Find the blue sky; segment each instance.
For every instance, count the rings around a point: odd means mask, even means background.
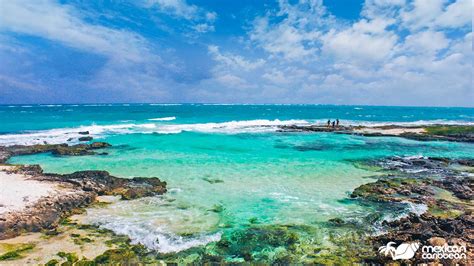
[[[386,105],[474,106],[473,71],[472,0],[322,0],[298,1],[130,0],[102,1],[62,0],[0,0],[0,104],[23,103],[154,102],[280,103],[355,104]]]

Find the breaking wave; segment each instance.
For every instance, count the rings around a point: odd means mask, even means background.
[[[130,201],[120,201],[103,208],[88,208],[86,214],[80,220],[88,224],[93,224],[112,231],[120,235],[127,235],[131,240],[133,244],[142,244],[149,249],[164,253],[179,252],[193,247],[202,246],[212,242],[218,242],[221,238],[221,232],[215,231],[216,225],[219,220],[215,213],[202,212],[200,209],[194,208],[185,209],[177,207],[182,203],[173,199],[172,202],[159,196],[157,197],[148,197]]]
[[[108,125],[98,125],[84,126],[73,128],[64,128],[26,132],[15,134],[8,134],[0,135],[0,145],[8,146],[15,145],[30,145],[47,143],[48,144],[56,144],[68,142],[68,140],[75,142],[79,137],[83,136],[84,132],[89,132],[87,134],[96,138],[100,138],[108,134],[125,134],[148,130],[154,128],[155,124],[130,124]]]
[[[151,121],[171,121],[176,119],[176,117],[174,116],[170,117],[166,117],[158,118],[153,118],[147,120]]]
[[[214,133],[230,134],[274,132],[278,130],[281,125],[299,125],[301,126],[315,124],[325,125],[328,120],[313,120],[309,121],[305,120],[272,120],[258,119],[256,120],[248,120],[213,123],[168,124],[150,123],[135,124],[127,123],[123,124],[101,125],[82,126],[73,128],[64,128],[36,131],[30,131],[13,134],[6,134],[0,135],[0,145],[8,146],[13,145],[28,145],[48,143],[49,144],[55,144],[64,143],[68,141],[72,143],[77,142],[77,138],[83,136],[78,132],[88,131],[90,136],[97,138],[102,138],[108,135],[129,134],[134,134],[138,133],[147,134],[155,133],[160,134],[177,134],[188,131],[191,132]],[[341,120],[341,125],[360,125],[376,127],[376,126],[397,125],[406,126],[429,125],[437,125],[435,124],[450,125],[460,124],[467,125],[474,125],[474,122],[443,120],[423,120],[411,122],[381,122],[365,121]],[[173,116],[171,117],[152,118],[147,121],[172,121],[177,118]]]
[[[246,121],[235,121],[219,123],[174,124],[157,124],[153,123],[135,124],[94,125],[71,128],[64,128],[27,132],[16,134],[8,134],[0,135],[0,145],[8,146],[15,145],[53,144],[65,143],[69,141],[72,143],[77,142],[77,138],[84,136],[80,133],[87,131],[89,135],[95,138],[102,138],[108,135],[131,134],[135,134],[139,133],[146,134],[156,133],[161,134],[176,134],[187,131],[195,132],[233,134],[244,133],[255,133],[276,131],[278,126],[300,124],[298,125],[310,124],[304,120],[248,120]],[[163,118],[156,118],[156,121],[171,121],[173,117],[165,117]]]
[[[193,247],[202,246],[212,242],[218,242],[221,238],[221,233],[216,233],[208,235],[204,234],[199,236],[189,237],[185,237],[170,233],[160,228],[152,228],[143,223],[138,222],[132,223],[126,219],[122,220],[120,218],[108,217],[113,219],[103,223],[98,223],[99,227],[111,230],[117,234],[122,235],[127,235],[131,240],[131,244],[141,244],[151,250],[155,250],[161,253],[166,253],[179,252]]]

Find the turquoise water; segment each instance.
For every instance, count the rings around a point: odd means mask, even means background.
[[[348,194],[359,185],[373,181],[380,173],[367,168],[358,167],[355,161],[365,161],[391,156],[419,156],[474,157],[474,145],[465,143],[421,142],[399,138],[373,138],[325,133],[277,133],[277,124],[294,124],[321,123],[328,118],[339,118],[342,123],[380,124],[385,123],[474,123],[474,109],[458,108],[424,108],[337,106],[215,105],[120,105],[116,106],[66,106],[0,107],[0,115],[5,122],[0,127],[0,144],[60,142],[79,136],[77,132],[87,130],[97,139],[111,143],[113,147],[105,150],[109,155],[70,157],[54,157],[48,154],[14,157],[12,163],[38,163],[48,172],[66,173],[79,170],[94,169],[106,170],[119,177],[146,176],[157,176],[168,183],[169,193],[163,196],[120,202],[107,207],[90,209],[85,220],[130,236],[135,241],[161,252],[175,252],[217,241],[226,234],[246,228],[251,224],[313,226],[323,230],[319,237],[324,238],[331,229],[323,224],[329,219],[337,217],[356,220],[374,213],[387,217],[399,214],[349,200]],[[405,206],[405,212],[414,206]]]

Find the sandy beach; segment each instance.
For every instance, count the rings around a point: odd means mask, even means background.
[[[421,127],[411,128],[393,128],[373,127],[365,127],[363,128],[354,130],[355,133],[370,134],[374,134],[391,135],[398,136],[400,135],[409,133],[410,134],[421,134],[426,133],[425,129]]]
[[[28,206],[33,204],[43,197],[51,196],[60,193],[67,193],[66,189],[60,187],[56,184],[48,182],[42,182],[32,179],[32,177],[24,174],[9,173],[6,171],[11,171],[16,167],[12,166],[0,166],[0,214],[8,212],[16,212],[24,210]]]

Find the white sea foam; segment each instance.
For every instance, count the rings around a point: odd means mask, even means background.
[[[40,107],[60,107],[63,105],[53,104],[49,104],[45,105],[40,105]]]
[[[183,104],[170,103],[162,104],[155,103],[149,104],[151,106],[179,106]]]
[[[82,217],[82,222],[89,224],[94,224],[113,231],[118,234],[127,235],[131,240],[133,244],[142,244],[148,248],[163,253],[177,252],[188,249],[193,247],[205,245],[211,242],[215,242],[221,240],[221,233],[215,230],[219,220],[218,214],[210,213],[199,208],[179,208],[184,203],[174,198],[167,198],[171,195],[148,197],[130,201],[120,201],[103,208],[88,208],[86,215]]]
[[[176,117],[174,116],[170,117],[166,117],[158,118],[153,118],[147,120],[151,121],[171,121],[176,119]]]
[[[142,131],[149,131],[155,127],[155,125],[150,123],[151,124],[129,124],[107,125],[98,125],[84,126],[73,128],[63,128],[22,133],[20,134],[8,134],[0,135],[0,145],[8,146],[15,145],[30,145],[47,143],[50,144],[66,143],[69,139],[77,140],[77,138],[82,136],[79,132],[88,131],[90,136],[97,138],[103,137],[104,135],[111,134],[127,134],[136,133]]]
[[[176,134],[187,131],[195,132],[233,134],[244,133],[248,133],[271,132],[277,130],[279,125],[293,125],[291,124],[305,125],[309,123],[304,120],[288,120],[284,121],[276,120],[250,120],[246,121],[235,121],[219,123],[176,124],[169,124],[165,125],[152,123],[134,124],[129,123],[125,124],[99,125],[84,126],[73,128],[62,128],[29,132],[25,132],[17,134],[10,134],[0,135],[0,145],[8,146],[15,145],[28,145],[48,143],[49,144],[55,144],[64,143],[71,139],[73,144],[77,138],[83,136],[78,132],[88,131],[89,135],[97,139],[108,135],[129,134],[139,133],[146,134],[156,133],[163,134]],[[172,120],[169,116],[167,119]]]
[[[167,134],[175,134],[180,133],[186,131],[201,132],[206,133],[225,133],[229,134],[246,133],[250,133],[271,132],[279,129],[278,126],[285,125],[309,125],[308,121],[302,120],[284,120],[282,121],[277,119],[275,120],[254,120],[234,121],[218,123],[208,123],[186,124],[164,125],[157,127],[156,133]]]
[[[221,233],[217,233],[206,235],[207,234],[191,237],[184,237],[168,232],[161,228],[151,226],[145,221],[138,221],[131,222],[127,219],[122,219],[115,217],[109,217],[108,222],[98,223],[100,227],[114,231],[116,234],[127,235],[131,240],[131,244],[141,244],[149,249],[164,253],[179,252],[193,247],[205,245],[212,242],[218,242],[221,238]]]
[[[97,138],[101,138],[108,135],[129,134],[141,133],[146,134],[156,133],[161,134],[176,134],[184,132],[218,133],[227,134],[254,133],[273,132],[279,130],[279,126],[286,125],[291,125],[308,126],[312,124],[319,124],[324,125],[328,120],[315,120],[311,121],[301,120],[270,120],[259,119],[255,120],[251,120],[233,121],[217,123],[201,123],[179,124],[145,123],[141,124],[135,123],[130,123],[106,125],[99,125],[83,126],[72,128],[62,128],[46,130],[24,132],[16,134],[8,134],[0,135],[0,145],[6,146],[19,144],[22,145],[27,145],[47,143],[51,144],[64,143],[71,139],[73,143],[80,136],[79,132],[84,131],[89,131],[90,136]],[[398,122],[379,122],[357,121],[341,120],[341,125],[364,125],[368,126],[399,125],[455,124],[474,125],[474,122],[462,122],[442,120],[417,121],[404,123]],[[164,117],[148,119],[152,121],[173,121],[177,117]]]

